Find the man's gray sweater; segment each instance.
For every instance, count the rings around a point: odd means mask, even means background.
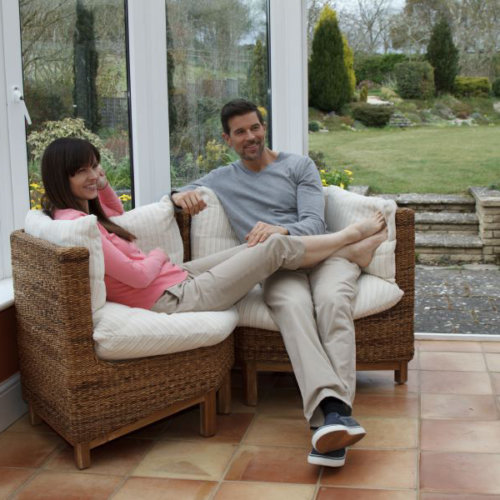
[[[195,182],[183,187],[179,191],[192,190],[202,186],[212,189],[217,195],[239,240],[244,243],[246,234],[260,221],[270,224],[285,227],[291,235],[300,235],[323,234],[326,229],[324,218],[324,196],[319,173],[313,162],[307,157],[280,152],[277,159],[259,172],[250,171],[239,160],[229,165],[217,168]]]

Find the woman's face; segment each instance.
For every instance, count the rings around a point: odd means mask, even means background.
[[[99,165],[95,159],[94,159],[91,164],[85,165],[79,168],[74,175],[69,177],[70,189],[72,193],[79,201],[83,202],[83,207],[88,207],[88,201],[96,198],[98,193],[97,186],[97,181],[99,177],[98,170]]]

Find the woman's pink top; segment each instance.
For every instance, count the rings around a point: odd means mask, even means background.
[[[166,289],[185,280],[187,276],[187,272],[172,263],[161,249],[154,249],[146,255],[133,243],[125,240],[114,234],[107,231],[102,225],[98,223],[101,236],[104,257],[105,273],[104,281],[106,286],[107,300],[135,307],[150,309]],[[108,217],[124,213],[122,203],[109,185],[98,193],[99,199],[104,211]],[[88,215],[74,209],[56,209],[53,215],[54,219],[65,220],[71,220]]]

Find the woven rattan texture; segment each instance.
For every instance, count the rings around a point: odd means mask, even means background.
[[[29,401],[36,413],[72,444],[91,441],[177,403],[197,397],[219,387],[234,362],[234,348],[232,335],[218,345],[179,353],[117,362],[101,361],[95,355],[93,340],[88,267],[88,251],[83,248],[63,248],[28,235],[20,230],[11,235],[12,260],[18,333],[21,379],[25,399]]]

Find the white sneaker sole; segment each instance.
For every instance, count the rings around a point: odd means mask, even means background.
[[[313,456],[309,455],[307,461],[310,464],[315,465],[335,468],[344,466],[345,462],[345,457],[341,459],[334,459],[326,457]]]
[[[360,440],[366,435],[366,431],[362,426],[350,428],[339,424],[335,425],[322,426],[312,435],[312,447],[321,453],[326,453],[353,445]]]

